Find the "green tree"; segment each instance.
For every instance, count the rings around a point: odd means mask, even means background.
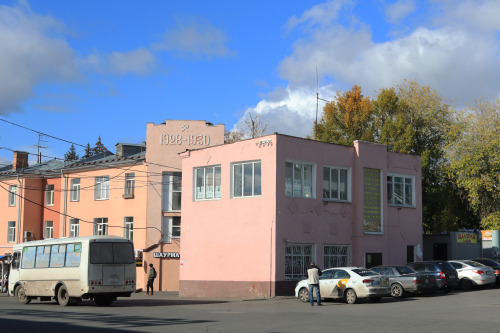
[[[66,153],[65,154],[65,160],[67,161],[76,160],[80,158],[76,152],[76,150],[74,144],[72,144],[68,152]]]
[[[500,229],[500,99],[493,102],[481,100],[458,115],[458,121],[456,125],[450,132],[453,139],[447,147],[448,157],[450,164],[450,172],[457,184],[464,192],[470,204],[481,220],[481,226],[485,229]]]
[[[99,135],[98,140],[95,144],[94,148],[92,148],[92,149],[94,155],[100,153],[107,151],[107,149],[103,144],[101,141],[101,137]]]
[[[361,87],[354,85],[350,91],[344,92],[337,92],[335,101],[329,102],[324,107],[322,117],[319,122],[315,124],[314,132],[317,140],[346,145],[352,145],[354,140],[374,141],[373,116],[373,109],[371,99],[362,95]]]
[[[88,142],[85,148],[83,158],[87,158],[93,155],[93,151],[92,148],[91,148],[89,143]]]

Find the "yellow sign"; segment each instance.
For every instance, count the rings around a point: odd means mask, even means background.
[[[477,243],[477,235],[474,233],[457,233],[457,243]]]
[[[492,230],[481,230],[482,235],[482,239],[485,240],[492,240]]]

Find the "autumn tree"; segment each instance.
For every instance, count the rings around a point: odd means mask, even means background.
[[[66,153],[65,154],[65,159],[66,161],[70,161],[79,159],[79,157],[76,151],[74,144],[72,144],[68,152]]]
[[[91,148],[89,143],[87,143],[86,148],[85,146],[83,158],[87,158],[93,155],[93,151],[92,148]]]
[[[99,153],[101,153],[107,151],[107,149],[103,144],[101,141],[101,137],[99,135],[98,140],[95,144],[94,148],[92,148],[93,154],[95,155]]]
[[[335,100],[327,103],[324,108],[322,117],[319,123],[315,124],[314,132],[317,140],[346,145],[352,145],[355,140],[374,141],[373,116],[373,108],[371,100],[367,97],[363,97],[361,87],[354,85],[352,89],[346,92],[337,92]]]

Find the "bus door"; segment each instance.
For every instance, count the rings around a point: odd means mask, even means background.
[[[10,295],[14,297],[14,290],[13,290],[15,283],[19,282],[20,276],[20,264],[21,252],[17,251],[13,252],[10,268],[9,277],[9,287],[8,285]]]

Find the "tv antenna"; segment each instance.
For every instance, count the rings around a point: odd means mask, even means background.
[[[316,113],[315,130],[315,139],[317,139],[317,133],[318,119],[319,101],[320,100],[327,102],[330,102],[327,100],[323,99],[319,97],[319,85],[318,70],[316,65],[317,88],[317,94],[316,92],[317,103]]]

